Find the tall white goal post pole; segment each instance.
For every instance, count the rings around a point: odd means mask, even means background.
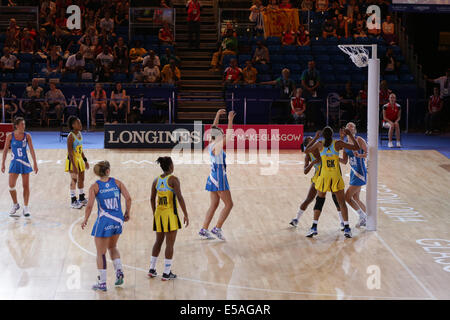
[[[377,229],[377,215],[378,211],[377,204],[378,178],[378,145],[379,123],[379,91],[380,69],[380,61],[377,57],[377,45],[372,45],[372,56],[368,62],[368,108],[367,112],[368,126],[367,132],[368,144],[368,156],[367,167],[368,173],[367,177],[366,194],[367,218],[367,230],[374,231]]]
[[[379,91],[380,69],[380,62],[377,56],[377,45],[339,45],[338,47],[349,56],[356,66],[363,67],[368,66],[368,97],[367,118],[368,126],[367,130],[368,144],[367,172],[366,195],[367,219],[367,231],[375,231],[377,228],[377,215],[378,211],[377,206],[378,174],[378,144],[379,122]],[[369,51],[363,47],[371,47],[372,51],[372,55],[369,59]]]

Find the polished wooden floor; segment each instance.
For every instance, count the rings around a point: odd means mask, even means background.
[[[227,242],[199,240],[197,234],[209,203],[209,197],[204,188],[209,169],[208,163],[176,164],[175,174],[179,177],[191,218],[191,225],[179,232],[176,244],[173,270],[180,278],[170,282],[147,278],[151,249],[155,236],[152,230],[152,215],[149,203],[150,186],[154,177],[160,173],[159,167],[153,163],[157,157],[170,152],[137,151],[86,150],[86,154],[91,161],[107,159],[112,163],[112,175],[126,184],[133,198],[132,215],[119,241],[119,248],[125,268],[125,284],[120,288],[113,288],[113,264],[108,264],[108,291],[104,293],[93,292],[90,288],[96,278],[95,247],[90,232],[97,215],[91,217],[88,230],[82,231],[80,224],[84,211],[69,209],[69,177],[63,173],[66,150],[37,150],[40,172],[31,176],[31,200],[32,218],[28,221],[23,218],[14,219],[7,216],[11,203],[7,186],[7,173],[0,176],[0,299],[450,299],[450,218],[449,214],[450,160],[435,151],[379,151],[379,223],[377,233],[353,228],[354,239],[345,239],[338,228],[338,218],[329,194],[319,224],[319,235],[313,239],[304,237],[312,221],[312,204],[305,213],[297,229],[287,227],[309,187],[310,176],[303,176],[303,155],[299,152],[280,153],[280,166],[277,175],[261,175],[262,164],[229,164],[228,175],[235,206],[224,228]],[[87,174],[86,189],[96,178],[90,169]],[[350,217],[352,227],[358,220],[353,211]],[[163,260],[161,256],[157,268],[160,273]],[[348,168],[343,167],[348,182]]]

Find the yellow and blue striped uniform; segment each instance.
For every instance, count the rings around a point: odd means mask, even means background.
[[[74,137],[72,148],[73,146],[73,154],[74,162],[78,169],[78,172],[82,172],[85,171],[85,163],[82,157],[83,151],[83,138],[80,131],[80,139],[72,132],[69,133]],[[65,172],[68,172],[73,170],[73,166],[68,154],[66,161],[65,168]]]
[[[315,187],[317,191],[324,192],[336,192],[345,188],[344,180],[343,179],[339,161],[339,152],[335,148],[335,141],[333,138],[331,145],[327,147],[323,146],[320,152],[321,160],[321,164],[318,176],[316,180]]]
[[[318,176],[321,164],[320,163],[316,163],[314,166],[315,171],[314,175],[311,179],[311,183],[315,184]],[[314,153],[309,153],[309,156],[311,160],[311,162],[315,161],[316,159],[313,154]]]
[[[154,216],[154,220],[153,227],[154,231],[159,232],[168,232],[177,230],[181,228],[181,223],[178,214],[176,195],[173,188],[169,187],[168,181],[169,177],[173,175],[170,174],[165,177],[158,176],[156,185],[157,195],[157,205]]]

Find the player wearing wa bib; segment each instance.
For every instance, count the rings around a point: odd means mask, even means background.
[[[335,144],[336,140],[333,139],[331,145],[327,147],[323,146],[320,152],[321,160],[321,165],[319,170],[319,174],[316,180],[315,186],[317,191],[324,192],[336,192],[345,188],[345,186],[339,162],[339,152],[335,148]]]
[[[85,163],[82,156],[83,154],[83,138],[81,132],[79,132],[79,137],[77,137],[77,135],[72,132],[69,134],[73,136],[73,155],[75,164],[78,168],[78,172],[82,172],[85,171],[86,167],[85,168]],[[73,170],[73,165],[70,160],[68,155],[67,155],[65,166],[65,172],[69,172],[69,171]]]
[[[206,188],[207,191],[221,191],[230,190],[226,174],[226,155],[225,151],[221,150],[219,155],[214,155],[213,152],[214,144],[212,144],[208,147],[210,156],[211,164],[211,172],[207,179]]]
[[[121,192],[116,183],[114,178],[109,178],[108,182],[103,182],[100,180],[95,181],[97,182],[99,189],[98,193],[96,196],[98,207],[98,217],[93,227],[91,235],[97,237],[110,237],[122,233],[122,227],[124,220],[123,213],[121,207]]]
[[[28,174],[33,171],[32,167],[28,159],[27,152],[28,143],[27,142],[27,137],[28,133],[24,132],[24,138],[21,140],[16,140],[14,132],[11,135],[11,146],[12,158],[9,169],[9,173],[20,174]]]
[[[365,158],[357,157],[356,154],[362,155],[365,152],[361,149],[355,151],[344,149],[348,156],[351,169],[350,176],[350,180],[349,184],[355,186],[361,186],[366,185],[367,173],[365,162]]]
[[[153,230],[157,232],[168,232],[177,230],[181,228],[181,223],[178,214],[178,210],[177,206],[176,195],[173,188],[169,186],[168,181],[169,177],[173,175],[171,174],[164,177],[159,176],[156,183],[157,199],[157,205],[154,217]]]

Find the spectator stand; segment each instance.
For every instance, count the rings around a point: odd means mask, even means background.
[[[149,50],[148,46],[158,45],[159,41],[158,38],[158,32],[163,27],[163,23],[167,23],[172,31],[174,40],[176,40],[176,10],[173,8],[147,7],[130,7],[129,12],[129,24],[128,35],[130,40],[139,40],[143,43],[143,47]],[[155,51],[152,47],[150,49]]]

